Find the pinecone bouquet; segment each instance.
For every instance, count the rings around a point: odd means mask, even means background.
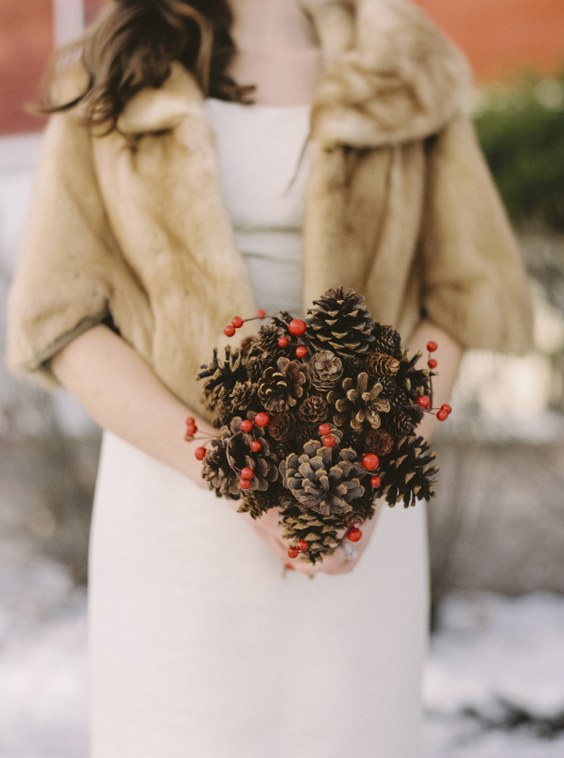
[[[406,507],[433,496],[433,481],[438,469],[428,445],[415,431],[426,411],[445,421],[452,409],[447,404],[433,409],[432,379],[434,375],[436,343],[429,341],[427,367],[418,367],[420,355],[411,356],[403,346],[398,331],[374,321],[360,294],[338,286],[314,301],[304,320],[285,312],[269,316],[260,310],[255,318],[263,321],[254,337],[247,337],[239,347],[226,347],[222,355],[215,349],[209,363],[202,366],[198,377],[203,383],[204,402],[213,415],[218,433],[195,450],[203,465],[203,476],[218,496],[241,501],[239,510],[259,519],[270,508],[279,508],[282,531],[289,542],[288,555],[315,563],[336,550],[345,538],[354,542],[362,537],[361,524],[374,515],[376,498],[384,498],[392,506],[402,501]],[[236,315],[224,331],[231,338],[246,320]],[[192,440],[198,431],[193,419],[188,419],[186,439]]]

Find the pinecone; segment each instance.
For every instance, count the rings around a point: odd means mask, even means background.
[[[267,411],[277,413],[287,410],[296,405],[299,398],[303,395],[306,378],[301,362],[291,360],[285,357],[280,357],[277,361],[277,367],[266,367],[258,386],[258,397]]]
[[[308,310],[308,329],[307,336],[313,346],[319,349],[330,349],[342,357],[349,358],[354,358],[356,354],[368,352],[375,338],[373,334],[374,322],[364,303],[364,298],[358,295],[351,289],[345,290],[342,286],[328,291],[318,300],[314,301],[315,308]]]
[[[364,439],[364,451],[377,453],[379,455],[387,455],[392,451],[394,443],[393,437],[389,434],[381,429],[370,429]]]
[[[261,378],[264,371],[269,364],[264,361],[259,357],[254,355],[248,359],[246,365],[248,377],[250,381],[254,383],[258,383]]]
[[[272,417],[268,426],[268,433],[272,439],[278,442],[286,442],[293,432],[295,425],[295,420],[293,415],[288,412],[282,412]]]
[[[246,411],[251,407],[255,395],[256,389],[255,385],[250,380],[245,382],[237,382],[234,386],[229,397],[229,404],[233,413],[239,410]]]
[[[365,420],[375,429],[381,425],[380,413],[387,413],[390,409],[390,400],[381,397],[382,385],[377,382],[369,389],[369,378],[367,372],[363,372],[355,379],[347,376],[341,384],[340,388],[330,391],[327,396],[327,401],[336,409],[332,419],[336,425],[341,427],[349,424],[356,431],[360,430]]]
[[[422,419],[423,413],[418,406],[408,404],[394,409],[387,419],[390,430],[397,436],[411,436],[415,429]]]
[[[230,499],[239,499],[241,494],[238,484],[239,480],[238,473],[234,471],[231,467],[227,457],[227,442],[229,438],[225,433],[212,439],[206,453],[202,466],[202,475],[205,480],[209,482],[210,486],[215,492],[218,497],[224,497]]]
[[[391,454],[382,469],[381,477],[382,481],[381,492],[385,497],[386,501],[391,505],[403,500],[405,508],[415,504],[417,499],[429,500],[434,494],[433,487],[434,482],[433,478],[438,471],[438,467],[434,464],[435,453],[431,451],[427,442],[421,437],[407,437],[400,441],[397,447]]]
[[[318,395],[309,395],[301,404],[298,411],[298,417],[307,424],[313,425],[325,420],[328,414],[329,408],[327,401],[322,397]]]
[[[386,353],[398,359],[402,357],[401,338],[400,334],[389,325],[383,325],[376,323],[374,331],[375,341],[373,347],[374,351]]]
[[[359,480],[367,474],[358,460],[357,453],[350,448],[341,449],[324,447],[318,440],[310,440],[303,446],[303,452],[300,456],[292,452],[280,465],[280,472],[283,478],[283,484],[297,500],[301,509],[305,511],[312,511],[325,516],[332,514],[343,514],[352,511],[351,502],[363,495],[365,491]]]
[[[264,491],[268,489],[270,485],[278,479],[278,470],[277,461],[272,457],[269,442],[264,436],[258,434],[255,427],[254,437],[259,436],[262,447],[259,455],[251,455],[250,446],[253,436],[240,430],[232,434],[227,438],[226,447],[226,457],[231,468],[238,476],[240,471],[245,467],[253,468],[254,476],[251,480],[250,491],[260,490]]]
[[[430,390],[429,372],[428,369],[417,369],[416,366],[421,357],[421,353],[417,353],[411,357],[406,350],[400,362],[400,367],[396,378],[399,386],[405,390],[410,401],[415,402],[418,396],[422,394],[429,394]]]
[[[286,330],[278,323],[272,322],[261,326],[258,333],[255,350],[255,354],[259,355],[263,357],[267,356],[271,360],[276,358],[283,354],[283,351],[278,344],[278,339],[286,334]]]
[[[367,364],[368,373],[374,376],[394,376],[398,373],[400,366],[400,361],[387,353],[378,351],[376,352],[372,352],[368,355]]]
[[[312,385],[317,389],[321,391],[326,391],[331,389],[339,380],[342,376],[343,372],[343,364],[340,358],[329,350],[319,350],[312,355],[307,367],[308,377]]]
[[[282,486],[274,485],[265,491],[251,490],[245,492],[240,506],[237,512],[248,512],[253,519],[258,519],[268,510],[274,507],[284,507],[291,503],[291,499],[287,497],[287,493]]]
[[[213,357],[209,364],[201,365],[197,378],[205,381],[203,393],[205,405],[212,411],[219,410],[221,414],[226,411],[228,404],[228,398],[235,384],[247,380],[246,368],[242,361],[242,356],[238,349],[233,350],[229,345],[224,348],[224,359],[219,359],[217,347],[213,351]]]
[[[341,541],[338,535],[343,529],[343,519],[335,516],[330,515],[321,517],[315,513],[303,511],[294,503],[285,508],[281,513],[281,522],[284,538],[292,544],[300,540],[306,540],[309,544],[309,549],[306,554],[309,561],[314,564],[324,556],[331,553],[337,548]]]

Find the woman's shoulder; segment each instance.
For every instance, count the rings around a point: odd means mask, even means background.
[[[439,130],[454,115],[465,107],[471,78],[466,58],[450,39],[410,0],[338,0],[342,14],[337,24],[329,15],[330,5],[326,0],[304,0],[316,15],[323,47],[330,52],[330,64],[314,102],[314,117],[317,121],[317,134],[353,145],[370,147],[428,137]]]

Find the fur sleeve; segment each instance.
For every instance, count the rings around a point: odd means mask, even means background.
[[[109,313],[111,257],[115,243],[108,226],[92,163],[89,132],[71,115],[61,113],[51,117],[45,133],[28,216],[21,242],[14,280],[8,302],[7,350],[6,363],[13,372],[27,374],[49,387],[58,385],[47,364],[52,355],[79,334],[102,320]]]
[[[532,319],[529,287],[523,263],[510,225],[478,143],[471,123],[464,115],[457,115],[438,135],[428,153],[427,193],[421,243],[424,263],[423,307],[429,318],[450,333],[466,347],[522,353],[532,346]]]

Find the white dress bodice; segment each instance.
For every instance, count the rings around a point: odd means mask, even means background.
[[[271,313],[284,309],[296,315],[302,313],[302,232],[305,189],[308,165],[307,141],[310,109],[308,105],[289,106],[247,105],[210,98],[206,101],[207,111],[216,136],[224,201],[232,222],[236,243],[245,260],[256,296],[258,306]]]

